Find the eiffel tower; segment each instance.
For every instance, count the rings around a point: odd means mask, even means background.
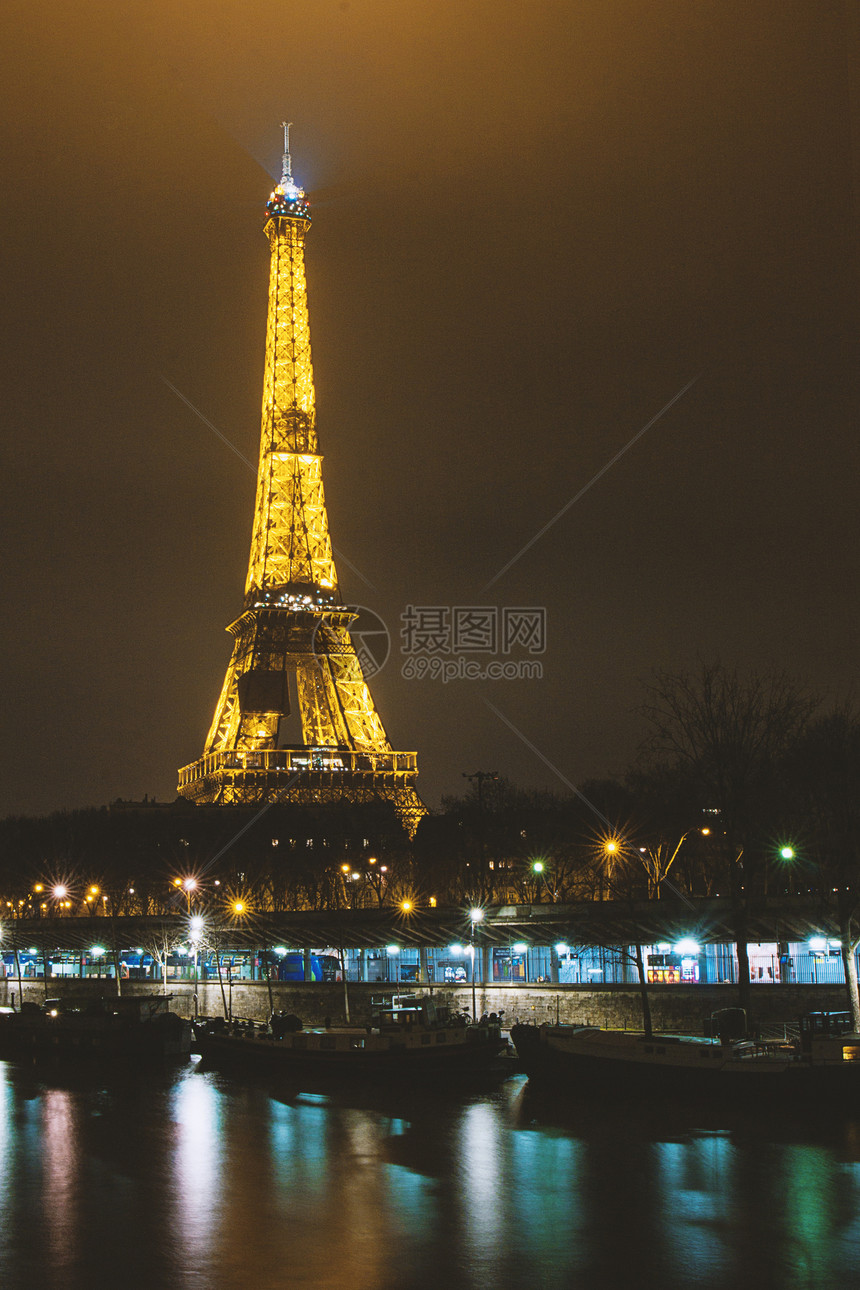
[[[328,526],[315,421],[315,402],[304,259],[304,242],[311,220],[305,194],[292,178],[288,124],[284,124],[283,176],[266,203],[266,231],[271,251],[261,442],[254,522],[243,612],[228,628],[234,639],[232,655],[201,759],[179,770],[179,794],[203,804],[391,802],[411,836],[426,809],[415,791],[416,753],[393,751],[372,699],[350,629],[358,616],[341,600]],[[291,713],[293,694],[302,736],[298,745],[278,746],[283,722]]]

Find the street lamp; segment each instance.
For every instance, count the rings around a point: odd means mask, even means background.
[[[197,881],[192,877],[187,877],[182,882],[182,888],[186,895],[188,916],[191,917],[191,910],[192,894],[197,888]]]
[[[787,878],[787,882],[789,894],[793,895],[795,888],[795,862],[798,858],[795,848],[787,841],[778,846],[776,853],[778,862],[782,867],[783,873]]]
[[[197,984],[198,980],[198,959],[199,945],[203,935],[204,921],[200,915],[190,916],[189,925],[189,939],[193,947],[193,972],[195,1017],[198,1013],[199,1003]]]
[[[541,883],[549,894],[549,888],[547,883],[546,866],[545,862],[541,859],[536,859],[531,862],[531,871],[535,876],[536,881],[533,890],[533,898],[539,903],[541,899]]]
[[[476,1004],[475,950],[476,925],[484,919],[484,913],[482,909],[475,907],[470,910],[470,939],[471,973],[472,1015],[473,1022],[477,1021]]]

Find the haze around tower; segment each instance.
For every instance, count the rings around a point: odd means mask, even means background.
[[[4,732],[0,811],[31,812],[175,793],[174,768],[196,758],[231,648],[222,626],[240,612],[254,497],[268,274],[260,208],[282,168],[281,120],[292,120],[293,171],[312,202],[315,231],[307,262],[319,431],[342,594],[386,623],[393,648],[371,685],[395,744],[420,751],[422,796],[432,805],[480,767],[537,787],[622,771],[636,751],[641,677],[713,656],[751,669],[776,663],[833,699],[853,693],[857,635],[857,25],[854,5],[601,3],[263,3],[181,6],[28,6],[12,1],[0,17],[9,73],[4,80],[3,359]],[[539,660],[541,677],[482,679],[407,676],[408,609],[491,610],[543,609],[545,647],[459,651],[472,662]]]

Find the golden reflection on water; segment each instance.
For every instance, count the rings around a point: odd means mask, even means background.
[[[625,1114],[570,1099],[553,1102],[513,1080],[482,1092],[372,1088],[324,1095],[187,1068],[64,1086],[0,1064],[0,1290],[69,1290],[93,1284],[139,1290],[281,1290],[285,1286],[355,1290],[566,1290],[658,1285],[663,1289],[779,1286],[783,1290],[854,1284],[860,1260],[860,1175],[854,1122],[823,1128],[743,1120],[702,1130],[643,1106]]]
[[[171,1112],[176,1129],[173,1148],[171,1186],[172,1236],[185,1261],[192,1267],[208,1260],[220,1225],[222,1188],[220,1183],[222,1138],[219,1100],[216,1090],[204,1080],[182,1079],[177,1084],[172,1101]]]
[[[78,1261],[82,1234],[79,1211],[81,1191],[80,1171],[82,1165],[80,1148],[78,1119],[72,1093],[64,1089],[48,1088],[43,1095],[41,1128],[43,1177],[41,1225],[46,1236],[52,1265],[57,1268],[71,1267]]]

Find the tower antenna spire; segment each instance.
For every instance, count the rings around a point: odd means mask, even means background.
[[[282,160],[282,168],[281,185],[284,186],[292,183],[291,163],[289,137],[289,132],[292,122],[281,122],[284,132],[284,150]]]

